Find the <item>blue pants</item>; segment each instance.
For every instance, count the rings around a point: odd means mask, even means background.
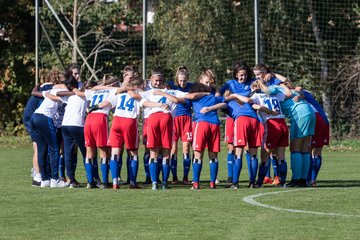
[[[83,161],[84,161],[86,156],[86,152],[84,136],[84,129],[83,127],[73,126],[62,126],[62,132],[64,143],[64,154],[65,166],[67,175],[71,181],[76,179],[75,178],[75,172],[77,164],[76,145],[80,148],[81,153],[83,157]]]
[[[59,179],[59,173],[58,173],[60,153],[59,152],[59,143],[57,137],[56,131],[56,127],[55,127],[52,119],[42,114],[34,113],[31,120],[32,125],[35,135],[35,142],[37,143],[38,153],[38,162],[42,179],[43,180],[49,180],[50,178],[55,179]],[[50,177],[46,170],[47,166],[46,158],[47,152],[47,145],[49,150],[50,156],[50,162],[51,172]]]

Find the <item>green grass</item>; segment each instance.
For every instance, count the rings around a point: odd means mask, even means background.
[[[0,163],[0,239],[266,239],[360,239],[360,167],[359,154],[352,149],[337,151],[326,149],[324,153],[324,163],[319,177],[318,188],[300,191],[288,192],[258,197],[254,199],[261,203],[282,208],[322,212],[356,216],[329,216],[281,211],[250,205],[243,201],[244,197],[255,194],[289,190],[269,186],[261,189],[247,189],[247,167],[244,160],[240,189],[235,191],[225,188],[227,184],[222,184],[215,190],[208,189],[207,185],[209,178],[207,163],[203,168],[202,179],[204,183],[199,191],[191,191],[188,186],[176,186],[166,191],[151,191],[149,185],[145,185],[143,190],[131,190],[126,186],[117,191],[96,189],[43,189],[31,187],[30,173],[32,153],[30,143],[28,147],[21,146],[1,148]],[[223,182],[226,177],[225,147],[220,156],[220,169],[219,178]],[[79,164],[77,175],[79,182],[86,183],[83,167]],[[144,181],[143,169],[140,165],[139,180]],[[179,173],[183,170],[180,166]]]

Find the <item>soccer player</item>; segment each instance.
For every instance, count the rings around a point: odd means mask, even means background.
[[[173,176],[173,180],[172,184],[178,183],[177,170],[177,161],[178,139],[180,138],[182,142],[183,162],[183,166],[184,170],[183,175],[183,184],[189,184],[188,175],[190,168],[191,161],[190,158],[190,148],[192,140],[192,129],[191,108],[191,104],[188,100],[184,103],[178,103],[175,116],[173,120],[173,139],[171,151],[171,171]],[[192,84],[188,82],[189,78],[189,72],[185,66],[179,66],[175,76],[175,80],[169,83],[171,89],[178,90],[184,92],[188,92]]]
[[[53,123],[53,118],[57,111],[61,98],[50,99],[46,92],[42,92],[46,97],[38,109],[36,110],[31,119],[32,125],[35,131],[36,137],[35,137],[38,148],[38,161],[42,179],[41,183],[41,187],[65,187],[69,185],[68,183],[62,180],[59,180],[59,175],[58,171],[59,163],[59,150],[60,146],[58,140],[56,136],[56,128]],[[72,76],[67,76],[67,77],[62,84],[56,84],[50,92],[53,96],[59,91],[66,91],[71,90],[77,87],[77,83],[76,79]],[[49,146],[50,156],[51,173],[49,177],[47,170],[46,156],[47,145]]]

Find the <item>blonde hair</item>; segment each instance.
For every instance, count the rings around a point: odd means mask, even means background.
[[[178,79],[179,75],[183,75],[187,77],[186,78],[188,81],[189,73],[186,67],[187,66],[179,66],[177,69],[175,76],[175,80],[174,82],[175,86],[179,86],[179,84]]]
[[[115,77],[110,75],[106,75],[106,73],[103,77],[101,85],[105,86],[112,85],[116,85],[118,83],[118,79]]]
[[[53,69],[54,70],[50,70],[50,71],[46,76],[45,81],[47,82],[51,82],[55,84],[59,84],[63,82],[65,79],[63,75],[57,70]]]
[[[206,76],[210,78],[210,86],[215,87],[215,76],[213,72],[209,69],[204,69],[206,70],[203,70],[200,74],[198,78],[199,83],[201,79]]]
[[[254,81],[251,85],[251,89],[253,90],[254,89],[259,89],[266,94],[269,95],[269,90],[267,86],[263,80],[258,80]]]

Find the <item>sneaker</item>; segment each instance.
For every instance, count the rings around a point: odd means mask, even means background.
[[[75,178],[74,180],[70,180],[69,184],[69,188],[80,188],[81,186],[81,185]]]
[[[178,184],[179,182],[178,178],[179,177],[175,176],[174,175],[173,180],[171,183],[172,184]]]
[[[31,168],[31,172],[30,176],[33,177],[35,177],[36,173],[34,169],[35,168]]]
[[[271,177],[265,177],[263,183],[264,184],[272,184],[273,181]]]
[[[94,184],[97,186],[95,187],[101,188],[102,184],[100,179],[98,178],[96,178],[94,182]]]
[[[198,190],[199,188],[199,183],[198,182],[194,182],[191,188],[193,190]]]
[[[58,180],[52,179],[50,181],[50,188],[60,188],[67,187],[71,184],[68,182],[63,181],[65,180],[56,179]]]
[[[292,179],[287,185],[286,183],[286,187],[299,187],[299,180]]]
[[[166,182],[163,182],[161,188],[163,190],[169,189],[168,188],[168,186]]]
[[[220,182],[216,177],[215,184],[220,184]]]
[[[297,182],[299,183],[299,187],[307,187],[308,186],[306,182],[306,179],[301,179]]]
[[[255,183],[251,183],[251,181],[248,186],[248,188],[255,188]]]
[[[311,185],[312,187],[316,187],[316,181],[312,181]]]
[[[183,183],[184,185],[188,185],[191,184],[189,180],[188,181],[188,177],[183,177]]]
[[[113,184],[112,189],[116,190],[119,189],[120,189],[119,184]]]
[[[108,183],[103,183],[99,185],[97,184],[96,186],[101,189],[105,189],[109,188]]]
[[[97,188],[98,187],[94,184],[96,183],[87,183],[87,184],[86,188],[89,189]]]
[[[263,186],[263,184],[258,183],[254,185],[254,188],[262,188]]]
[[[130,184],[129,187],[129,189],[143,189],[137,184]]]
[[[239,188],[238,184],[231,184],[230,189],[234,189],[235,190]]]
[[[152,185],[152,190],[157,190],[158,188],[158,186],[156,182],[153,182]]]
[[[216,186],[215,182],[210,182],[210,189],[215,189],[216,187]]]
[[[226,181],[226,183],[232,183],[232,177],[228,177]]]
[[[280,180],[279,176],[275,176],[274,181],[273,179],[272,185],[279,185],[280,184]]]
[[[40,187],[41,185],[41,181],[37,181],[33,179],[32,184],[33,187]]]
[[[146,177],[146,180],[142,183],[145,184],[151,184],[152,182],[150,177]]]
[[[41,183],[40,187],[44,188],[45,187],[50,187],[50,180],[43,180],[45,181],[41,181]]]

